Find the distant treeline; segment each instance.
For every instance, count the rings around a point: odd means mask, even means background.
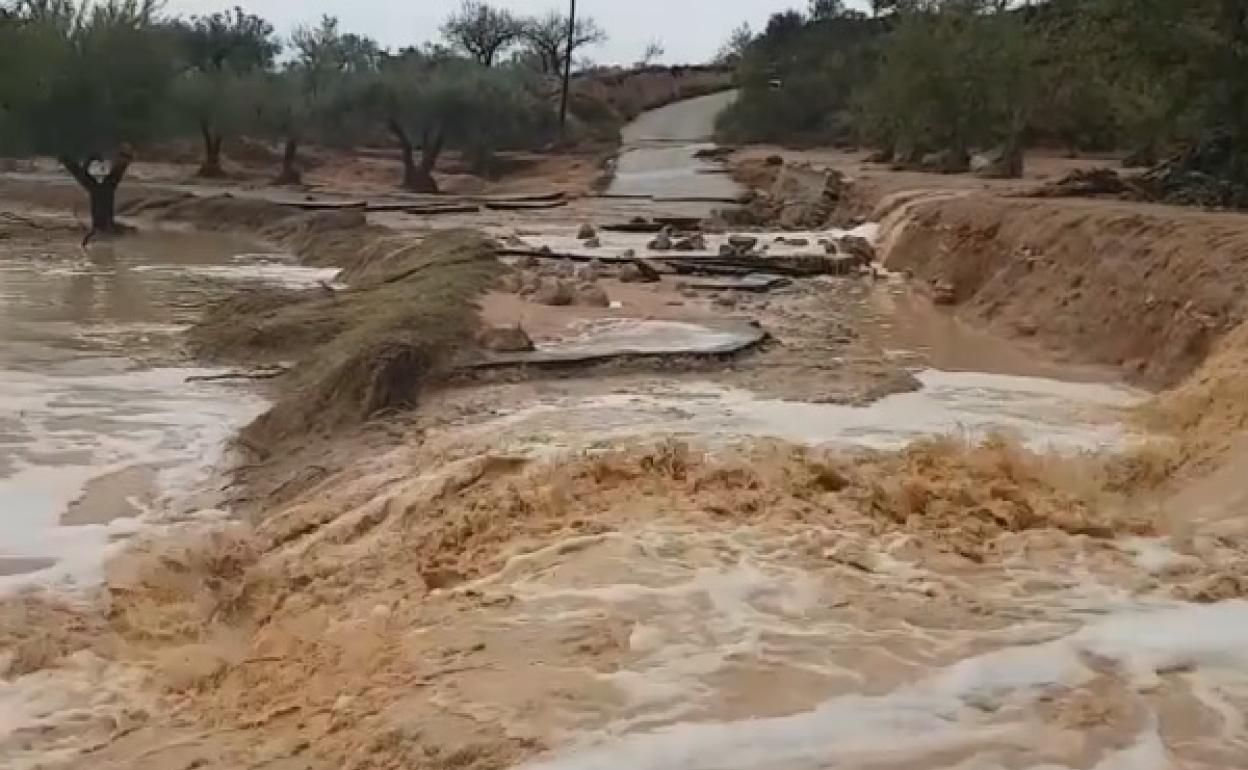
[[[965,169],[971,149],[995,149],[998,157],[1018,156],[1024,146],[1045,145],[1078,151],[1123,150],[1144,166],[1181,152],[1203,172],[1235,180],[1248,179],[1244,160],[1248,139],[1248,0],[1057,0],[1026,2],[999,0],[909,0],[874,4],[872,14],[856,11],[835,0],[816,0],[806,14],[793,11],[774,15],[760,35],[743,28],[728,42],[720,58],[737,66],[743,97],[720,121],[720,133],[729,140],[867,146],[903,165],[916,165],[936,154],[947,171]]]

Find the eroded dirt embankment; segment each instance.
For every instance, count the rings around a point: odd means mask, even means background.
[[[1119,367],[1127,378],[1150,387],[1173,387],[1205,361],[1216,342],[1242,323],[1248,309],[1248,216],[1095,201],[1041,201],[986,195],[903,194],[885,200],[876,213],[885,224],[886,264],[890,269],[907,271],[928,284],[937,300],[956,306],[961,315],[1009,336],[1032,338],[1078,361]]]

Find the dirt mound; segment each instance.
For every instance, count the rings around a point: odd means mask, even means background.
[[[1176,435],[1179,440],[1180,453],[1177,462],[1188,469],[1208,468],[1213,462],[1226,456],[1248,427],[1248,323],[1237,328],[1220,341],[1205,364],[1178,387],[1162,394],[1140,410],[1140,416],[1145,425],[1151,429]]]
[[[1039,201],[1001,198],[981,193],[914,198],[891,215],[881,235],[888,268],[907,271],[931,285],[941,286],[963,316],[986,324],[1004,335],[1032,338],[1077,361],[1120,367],[1128,378],[1148,386],[1171,386],[1202,364],[1215,342],[1248,317],[1248,219],[1199,211],[1105,201]]]
[[[369,263],[351,289],[335,290],[328,287],[306,291],[268,290],[244,293],[209,311],[189,333],[190,346],[202,355],[224,360],[254,363],[298,359],[276,407],[243,432],[249,446],[262,447],[310,429],[365,420],[381,412],[413,406],[422,386],[434,378],[452,354],[471,347],[479,328],[477,299],[496,278],[499,268],[492,243],[472,232],[446,232],[411,242]]]

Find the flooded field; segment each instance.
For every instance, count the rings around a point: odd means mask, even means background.
[[[305,286],[332,279],[335,272],[298,267],[289,256],[259,252],[254,242],[225,236],[155,231],[117,241],[81,247],[71,234],[0,240],[0,485],[0,575],[0,585],[25,582],[15,574],[37,571],[40,582],[89,578],[106,553],[105,546],[135,530],[138,519],[167,513],[173,497],[181,498],[176,507],[211,506],[213,497],[186,499],[212,469],[232,431],[261,412],[265,402],[251,390],[230,383],[203,381],[222,372],[189,365],[179,335],[207,304],[247,285],[270,284]]]

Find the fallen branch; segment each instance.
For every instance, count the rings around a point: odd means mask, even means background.
[[[214,375],[204,375],[190,376],[185,379],[185,383],[198,382],[214,382],[234,380],[264,380],[275,379],[287,373],[290,369],[283,367],[273,369],[251,372],[233,372]]]

